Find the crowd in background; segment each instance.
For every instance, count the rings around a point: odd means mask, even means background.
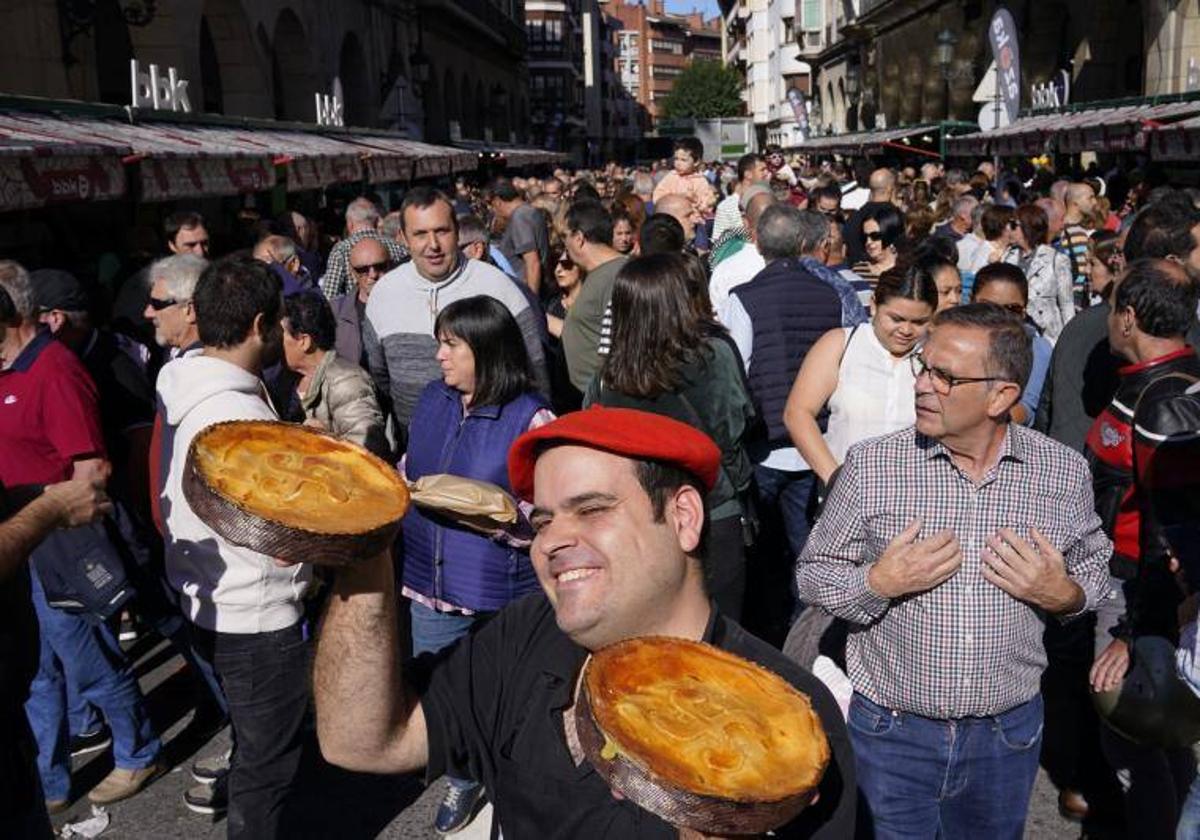
[[[1185,703],[1153,734],[1115,713],[1096,714],[1094,695],[1122,695],[1146,639],[1165,639],[1184,684],[1196,685],[1195,626],[1177,619],[1197,572],[1187,563],[1197,543],[1163,495],[1194,493],[1185,438],[1200,434],[1200,364],[1193,350],[1200,271],[1200,191],[1162,185],[1138,171],[1054,172],[1033,166],[948,168],[940,161],[891,166],[787,156],[775,147],[728,164],[705,162],[699,142],[681,139],[671,161],[412,187],[389,213],[369,194],[340,205],[339,231],[297,212],[238,221],[242,248],[219,253],[202,214],[184,209],[164,218],[161,253],[128,277],[87,284],[65,271],[0,262],[4,413],[0,413],[0,480],[6,488],[104,483],[114,508],[100,521],[54,532],[0,588],[7,611],[1,671],[5,739],[36,755],[37,783],[21,788],[19,767],[0,775],[0,803],[60,812],[72,802],[71,757],[112,746],[115,770],[87,795],[101,805],[135,795],[164,771],[161,744],[120,644],[137,633],[161,634],[193,665],[199,729],[232,725],[233,750],[197,760],[185,805],[201,814],[227,814],[230,837],[282,837],[306,729],[309,644],[326,587],[320,571],[283,566],[217,538],[183,498],[183,463],[195,433],[230,414],[303,423],[365,446],[411,480],[444,472],[508,486],[507,450],[521,434],[594,404],[660,413],[704,431],[722,451],[720,474],[707,498],[706,586],[718,609],[813,670],[840,702],[855,750],[860,794],[877,836],[1020,836],[1039,759],[1058,789],[1062,815],[1121,837],[1200,837],[1200,793],[1190,741],[1169,730],[1195,713]],[[411,655],[441,652],[539,585],[527,557],[533,534],[525,504],[518,525],[486,536],[413,508],[394,551]],[[453,778],[436,817],[440,834],[468,825],[487,793],[477,779]],[[938,745],[947,728],[969,734],[954,756]],[[986,437],[975,471],[959,458]],[[953,479],[932,466],[941,453],[954,465]]]

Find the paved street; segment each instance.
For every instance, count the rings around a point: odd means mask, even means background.
[[[225,824],[188,811],[181,802],[184,791],[194,783],[188,771],[193,758],[227,748],[228,732],[220,733],[205,744],[188,729],[193,685],[180,660],[166,644],[142,639],[131,648],[142,687],[148,695],[158,728],[164,733],[165,755],[172,769],[139,796],[109,808],[113,820],[103,837],[118,840],[216,840],[225,836]],[[306,748],[298,794],[294,799],[298,826],[292,837],[349,840],[428,838],[435,836],[429,826],[444,787],[439,783],[426,790],[418,777],[383,777],[343,772],[321,761],[313,738]],[[1055,791],[1042,774],[1035,789],[1026,835],[1031,840],[1046,840],[1079,837],[1080,829],[1057,816]],[[81,796],[68,812],[55,818],[55,826],[87,816],[91,807],[83,795],[112,768],[109,752],[92,756],[75,769],[76,794]],[[460,838],[471,840],[487,838],[488,810]]]

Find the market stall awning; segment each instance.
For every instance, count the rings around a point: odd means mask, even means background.
[[[372,183],[381,183],[419,178],[442,176],[475,169],[477,161],[475,152],[434,145],[399,137],[355,132],[344,136],[345,140],[363,149],[366,153],[367,179]]]
[[[1158,129],[1150,135],[1149,149],[1154,159],[1166,161],[1188,161],[1195,162],[1200,159],[1200,116],[1195,116]]]
[[[125,144],[77,140],[57,134],[52,130],[57,120],[32,114],[0,113],[0,211],[24,209],[65,202],[121,198],[127,191],[127,183],[123,159],[133,151]]]
[[[1101,105],[1024,116],[1007,126],[988,132],[977,132],[947,139],[947,154],[964,156],[1003,155],[1036,155],[1052,151],[1070,154],[1087,151],[1100,152],[1138,151],[1146,149],[1151,135],[1174,122],[1200,113],[1200,101],[1193,100],[1161,103],[1151,101],[1129,104]]]
[[[887,149],[897,149],[902,150],[918,142],[936,144],[941,127],[938,123],[901,127],[812,138],[801,144],[789,148],[788,151],[812,154],[839,154],[854,155],[877,154]]]

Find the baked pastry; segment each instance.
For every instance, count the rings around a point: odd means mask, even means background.
[[[191,441],[184,473],[184,494],[195,513],[226,540],[274,556],[306,562],[343,563],[381,551],[392,542],[409,503],[408,489],[395,469],[360,446],[304,426],[272,421],[229,421],[208,426]]]
[[[779,676],[751,662],[707,644],[671,638],[651,637],[627,640],[598,650],[585,665],[575,717],[579,745],[598,772],[627,798],[673,824],[713,834],[751,834],[772,830],[788,822],[809,803],[829,763],[830,749],[824,730],[808,698]]]

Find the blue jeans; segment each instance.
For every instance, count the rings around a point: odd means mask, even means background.
[[[412,644],[413,655],[418,656],[425,653],[436,653],[449,646],[468,634],[471,628],[480,616],[438,611],[430,608],[414,599],[410,604]],[[479,784],[476,780],[455,778],[447,776],[447,780],[451,786],[464,790],[472,788]]]
[[[112,731],[114,763],[120,769],[141,769],[155,763],[160,751],[160,742],[151,725],[144,700],[112,629],[106,625],[93,625],[80,616],[53,609],[47,604],[44,591],[36,574],[31,574],[33,600],[39,624],[40,648],[38,671],[31,685],[25,708],[38,748],[38,768],[46,800],[69,799],[70,774],[67,681],[74,684],[82,701],[98,708]]]
[[[812,526],[815,482],[815,474],[811,471],[789,472],[756,465],[754,469],[761,515],[776,515],[781,519],[792,561],[799,556],[806,542]]]
[[[1176,840],[1200,840],[1200,775],[1193,781],[1182,807],[1176,833]]]
[[[895,838],[986,838],[990,840],[1021,839],[1023,835],[1030,797],[1038,766],[1043,720],[1041,696],[993,717],[936,720],[887,709],[855,692],[849,711],[848,727],[855,754],[859,787],[866,801],[876,840]]]

